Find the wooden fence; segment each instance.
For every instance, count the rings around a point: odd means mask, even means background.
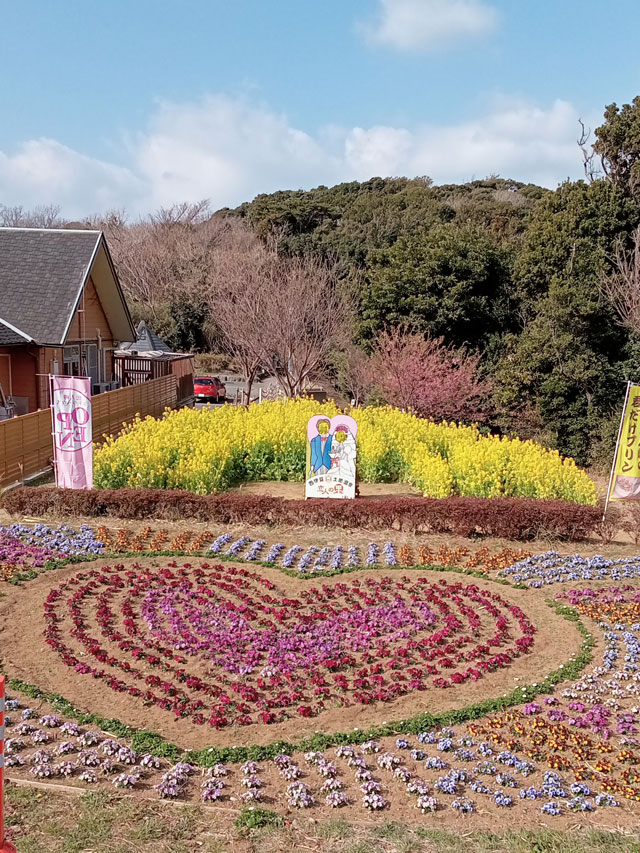
[[[51,430],[51,414],[48,408],[0,422],[0,487],[4,487],[46,470],[52,463],[53,448]],[[160,416],[166,407],[175,408],[178,401],[178,379],[172,374],[148,382],[97,395],[92,398],[93,432],[94,443],[100,444],[107,435],[117,433],[126,422],[130,422],[138,414]]]
[[[178,405],[190,405],[195,401],[193,384],[194,360],[192,355],[167,354],[157,357],[134,355],[114,354],[114,371],[124,387],[144,383],[160,377],[172,375],[176,377]]]

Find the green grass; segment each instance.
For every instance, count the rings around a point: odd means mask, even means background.
[[[162,802],[138,800],[131,796],[105,793],[88,793],[78,797],[9,786],[6,793],[8,834],[20,853],[177,853],[281,853],[285,851],[312,850],[322,853],[639,853],[640,833],[628,835],[596,829],[584,829],[568,832],[550,829],[508,830],[501,832],[474,831],[472,820],[464,821],[464,835],[449,830],[430,828],[422,822],[414,824],[381,819],[372,825],[351,824],[341,816],[311,824],[301,815],[289,826],[269,809],[244,809],[237,815],[224,811],[218,813],[195,806],[175,806]]]
[[[353,831],[348,821],[341,817],[325,821],[318,826],[318,834],[321,839],[345,839],[351,836]]]
[[[243,808],[234,823],[235,827],[242,831],[246,830],[263,829],[268,827],[273,828],[281,828],[284,824],[284,819],[271,810],[263,808]]]

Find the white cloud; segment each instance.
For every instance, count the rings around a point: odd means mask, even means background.
[[[429,175],[436,183],[461,182],[494,174],[553,187],[566,177],[581,177],[581,159],[577,148],[578,112],[569,102],[558,100],[545,108],[526,101],[503,99],[492,102],[479,117],[454,125],[425,124],[414,128],[384,126],[342,128],[328,127],[313,135],[292,126],[285,117],[262,105],[217,94],[193,103],[159,103],[146,128],[121,142],[120,165],[93,158],[50,139],[27,140],[15,154],[0,153],[0,203],[28,206],[58,203],[69,218],[122,206],[132,214],[145,213],[178,201],[210,198],[213,207],[234,206],[260,193],[391,175]]]
[[[0,202],[8,205],[19,204],[27,208],[43,204],[55,204],[60,206],[68,216],[73,217],[121,206],[124,197],[130,202],[143,192],[143,182],[132,170],[84,155],[52,139],[40,138],[25,142],[15,154],[8,155],[0,151]]]
[[[314,181],[313,175],[331,172],[335,165],[327,151],[307,133],[290,126],[286,119],[263,106],[255,106],[242,99],[236,100],[219,95],[207,97],[197,103],[178,104],[163,102],[154,116],[147,131],[138,137],[135,158],[139,171],[151,187],[151,207],[174,202],[178,198],[199,198],[210,196],[221,206],[249,198],[261,191],[268,192],[291,186],[298,187]]]
[[[344,141],[344,159],[358,176],[393,175],[402,173],[413,146],[413,135],[407,129],[377,126],[369,129],[355,128],[348,132]]]
[[[552,187],[568,176],[579,176],[580,156],[576,143],[578,123],[578,113],[567,101],[557,100],[547,110],[524,102],[503,102],[484,117],[455,126],[443,127],[424,127],[414,134],[408,169],[411,174],[424,174],[448,181],[460,181],[497,174]]]
[[[367,40],[373,43],[403,51],[432,51],[448,47],[457,42],[486,35],[497,28],[499,17],[496,9],[480,0],[379,0],[379,9],[375,20],[359,27]]]

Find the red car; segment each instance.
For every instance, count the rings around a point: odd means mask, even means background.
[[[202,376],[198,377],[194,377],[194,392],[196,401],[211,402],[224,402],[226,398],[226,387],[218,377],[211,377]]]

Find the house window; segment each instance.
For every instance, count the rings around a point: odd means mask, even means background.
[[[70,376],[80,376],[80,346],[65,346],[63,349],[63,375]]]
[[[99,371],[98,352],[97,344],[93,343],[83,344],[83,375],[91,378],[92,382],[92,386],[100,381]]]

